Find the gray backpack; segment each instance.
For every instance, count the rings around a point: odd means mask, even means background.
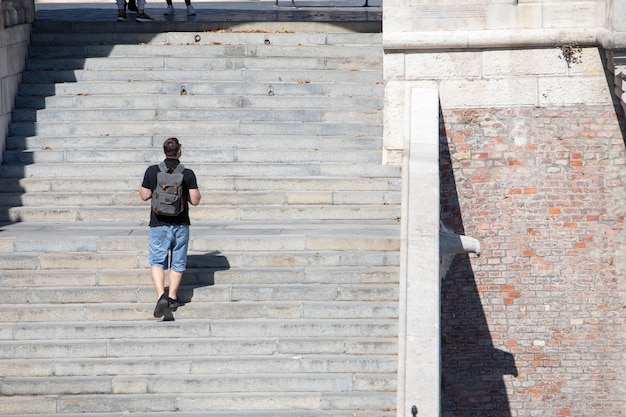
[[[181,164],[174,168],[168,169],[164,162],[158,163],[159,171],[157,174],[157,186],[152,195],[152,209],[156,214],[170,216],[176,216],[183,212],[185,206],[185,202],[183,182],[184,178],[183,173],[185,167]]]

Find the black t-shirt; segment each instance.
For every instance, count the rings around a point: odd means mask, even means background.
[[[195,174],[192,170],[185,168],[183,172],[183,183],[185,200],[184,203],[184,210],[177,216],[172,216],[158,215],[151,210],[150,221],[149,225],[152,227],[166,225],[190,225],[188,200],[189,198],[189,189],[198,189],[197,180]],[[160,171],[158,165],[152,165],[146,169],[142,183],[142,187],[152,190],[154,192],[157,186],[157,173]],[[177,159],[166,158],[164,161],[168,169],[175,167],[181,162]]]

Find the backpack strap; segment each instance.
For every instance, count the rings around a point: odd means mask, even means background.
[[[181,163],[179,163],[176,167],[172,168],[172,173],[176,173],[177,172],[181,173],[183,172],[185,168],[183,164]],[[158,165],[158,169],[159,168],[161,172],[167,172],[168,170],[167,166],[166,166],[165,162],[161,161]]]

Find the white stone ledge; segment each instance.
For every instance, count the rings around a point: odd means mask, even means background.
[[[605,49],[617,49],[626,48],[626,32],[613,32],[603,28],[592,28],[588,29],[542,29],[506,30],[437,31],[405,32],[383,32],[383,47],[387,50],[466,49],[528,47],[554,47],[566,44],[573,44],[581,46],[600,46]]]

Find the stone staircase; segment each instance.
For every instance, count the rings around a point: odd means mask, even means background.
[[[0,415],[110,416],[395,416],[398,318],[399,230],[401,175],[398,167],[382,166],[382,51],[380,33],[186,32],[137,33],[96,24],[65,26],[41,23],[36,26],[0,170],[0,275]],[[145,167],[162,159],[161,142],[172,135],[183,143],[183,162],[196,172],[203,195],[201,206],[193,207],[189,263],[179,296],[188,303],[165,322],[151,318],[156,299],[146,264],[148,204],[140,201],[137,192]]]

